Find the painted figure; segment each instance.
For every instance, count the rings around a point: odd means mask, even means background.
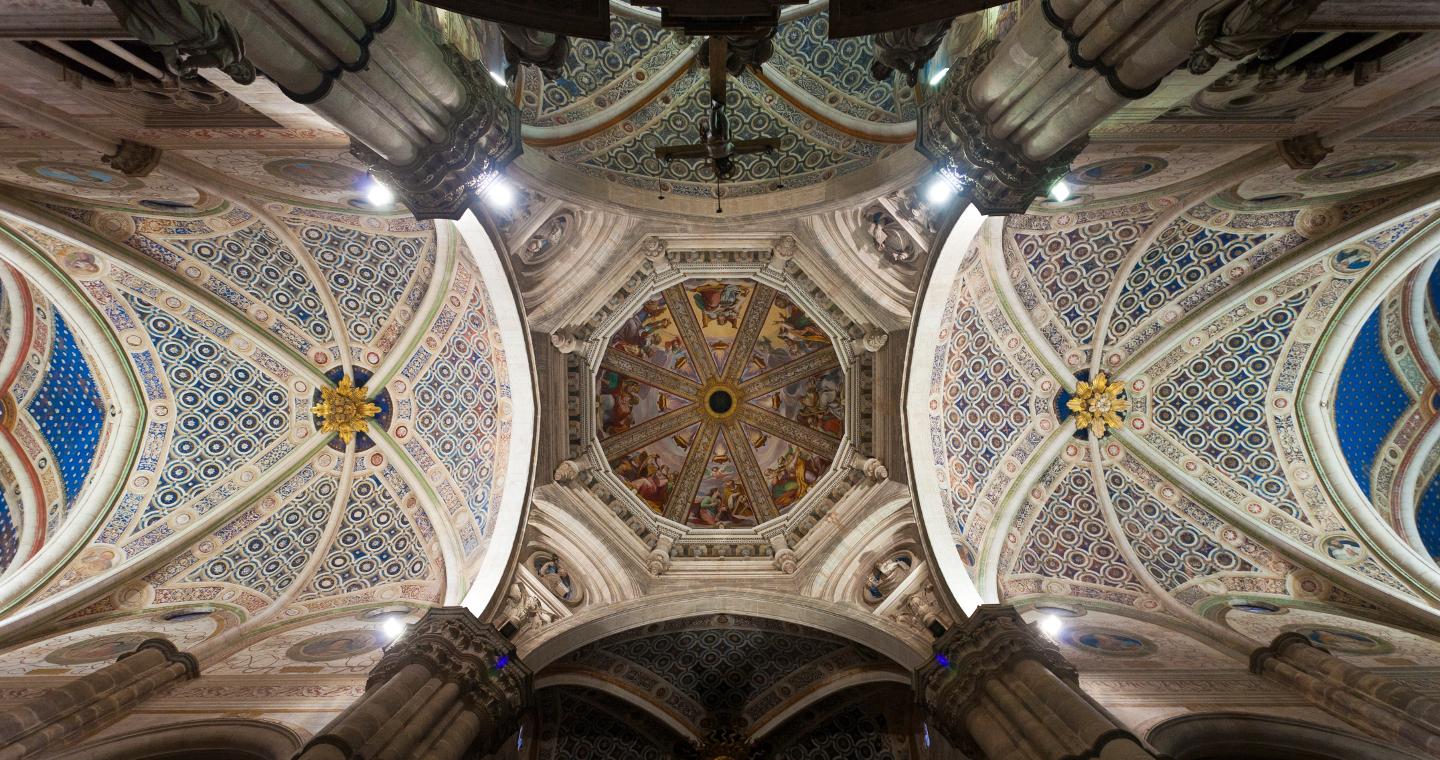
[[[692,294],[692,298],[700,313],[702,328],[715,324],[738,328],[740,315],[740,301],[747,293],[738,283],[714,282],[698,286]]]

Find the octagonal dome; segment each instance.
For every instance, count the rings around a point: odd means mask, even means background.
[[[775,286],[747,277],[693,277],[651,293],[608,336],[596,376],[596,432],[605,457],[617,477],[654,513],[696,528],[749,528],[784,514],[803,499],[835,462],[845,433],[845,374],[831,334],[797,301]]]

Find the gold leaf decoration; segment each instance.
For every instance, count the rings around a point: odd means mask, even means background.
[[[322,418],[321,432],[335,432],[345,444],[349,444],[357,433],[367,430],[367,420],[375,416],[381,410],[378,406],[367,400],[368,391],[367,387],[354,387],[351,378],[342,378],[336,388],[321,388],[322,401],[312,407],[312,413]]]
[[[1122,425],[1122,415],[1129,407],[1128,401],[1122,397],[1127,388],[1123,381],[1109,379],[1102,371],[1090,382],[1080,381],[1073,396],[1067,403],[1067,408],[1075,414],[1077,427],[1088,430],[1096,439],[1102,437],[1110,430],[1118,428]]]

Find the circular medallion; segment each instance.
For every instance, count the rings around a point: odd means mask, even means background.
[[[1302,184],[1330,184],[1346,182],[1392,173],[1409,166],[1415,162],[1414,157],[1394,155],[1352,159],[1318,167],[1303,173],[1295,178],[1296,182]]]
[[[264,170],[273,176],[305,186],[339,190],[350,190],[358,188],[366,178],[365,172],[355,168],[341,164],[307,159],[289,158],[265,163]]]
[[[44,659],[48,662],[63,665],[79,665],[100,662],[113,662],[120,656],[133,651],[144,641],[155,638],[163,638],[164,634],[152,631],[136,631],[94,637],[62,647],[48,654]]]
[[[1137,156],[1103,160],[1074,169],[1067,177],[1070,182],[1081,185],[1107,185],[1133,181],[1156,174],[1168,167],[1168,162],[1161,158],[1152,156]]]
[[[1372,655],[1390,653],[1394,647],[1388,643],[1358,631],[1330,626],[1293,626],[1286,629],[1302,635],[1314,643],[1332,652]]]
[[[1108,629],[1085,627],[1074,627],[1063,630],[1060,636],[1063,643],[1078,649],[1109,657],[1140,657],[1152,654],[1156,651],[1156,645],[1141,637]]]
[[[143,186],[142,182],[111,169],[70,162],[28,161],[17,164],[20,170],[33,177],[40,179],[77,187],[120,191],[137,189]]]
[[[325,662],[345,659],[379,649],[387,642],[382,631],[371,629],[354,629],[317,635],[299,642],[288,649],[286,655],[289,659],[301,662]]]

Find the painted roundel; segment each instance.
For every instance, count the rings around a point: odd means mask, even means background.
[[[1106,185],[1132,181],[1153,175],[1167,168],[1169,163],[1162,158],[1150,156],[1137,156],[1108,159],[1089,164],[1073,170],[1067,178],[1074,184],[1083,185]]]
[[[1139,636],[1108,629],[1085,627],[1068,628],[1061,633],[1061,642],[1078,649],[1109,657],[1140,657],[1155,653],[1156,648],[1153,643]]]
[[[653,295],[621,323],[609,340],[597,377],[596,419],[600,443],[615,474],[652,510],[670,519],[703,528],[745,528],[778,516],[797,503],[830,467],[844,434],[844,374],[829,335],[800,307],[781,291],[750,279],[691,279]]]

